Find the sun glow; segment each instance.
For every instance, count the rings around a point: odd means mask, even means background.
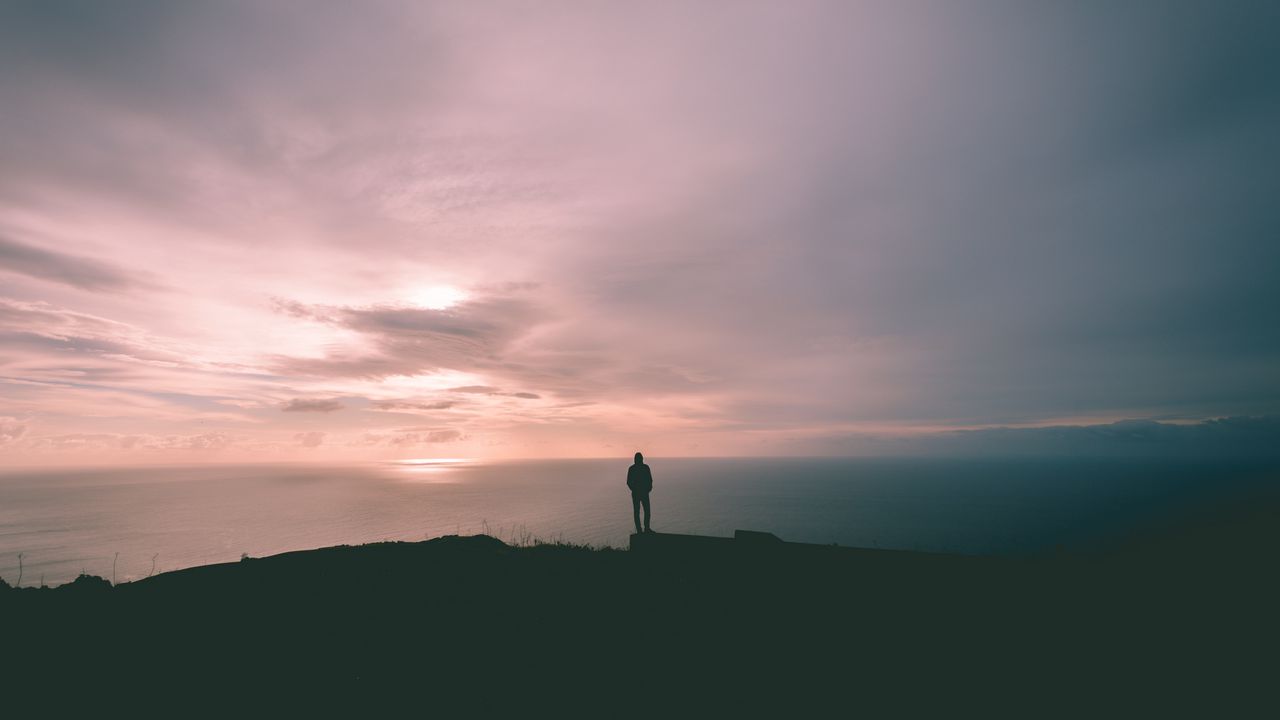
[[[451,465],[473,462],[472,458],[413,458],[394,461],[394,464],[402,466],[413,467],[440,466]]]
[[[417,289],[408,295],[409,303],[421,308],[435,310],[445,310],[462,302],[467,299],[467,294],[459,288],[448,285],[436,285]]]
[[[473,460],[466,458],[417,458],[395,461],[391,463],[404,479],[415,482],[436,483],[450,483],[459,482],[462,478],[455,472],[459,469],[471,464]]]

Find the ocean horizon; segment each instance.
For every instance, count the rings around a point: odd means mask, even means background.
[[[83,572],[123,582],[174,569],[335,545],[418,540],[454,534],[489,534],[509,542],[559,541],[623,548],[632,530],[630,499],[624,483],[628,459],[552,460],[417,460],[344,464],[264,464],[8,470],[0,472],[0,577],[12,585],[21,577],[23,585],[67,583]],[[741,528],[771,532],[788,541],[969,554],[1015,554],[1104,545],[1137,532],[1155,517],[1236,488],[1278,477],[1273,464],[1105,459],[769,458],[654,458],[653,526],[656,531],[726,536]]]

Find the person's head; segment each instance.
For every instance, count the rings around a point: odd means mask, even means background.
[[[634,456],[634,464],[643,464],[643,456],[641,452],[636,452]]]

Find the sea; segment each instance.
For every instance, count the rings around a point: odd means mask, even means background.
[[[55,470],[0,470],[0,576],[11,585],[62,584],[85,572],[121,583],[180,568],[336,545],[419,540],[454,534],[489,534],[514,544],[555,541],[625,548],[633,531],[631,501],[625,482],[629,458],[517,461],[419,460],[343,465],[278,464]],[[788,541],[969,554],[1022,554],[1123,542],[1161,516],[1208,502],[1234,488],[1278,481],[1277,467],[1247,463],[1059,458],[961,459],[919,458],[649,458],[655,481],[652,497],[653,530],[729,537],[738,529],[770,532]]]

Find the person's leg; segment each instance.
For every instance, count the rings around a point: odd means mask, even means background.
[[[633,506],[633,517],[637,535],[642,532],[642,529],[640,517],[640,511],[641,499],[634,493],[632,494]],[[646,510],[646,519],[648,514],[647,505],[647,499],[645,500]]]
[[[643,504],[644,514],[644,531],[650,531],[650,501],[649,496],[647,493],[641,497],[641,503]],[[637,527],[639,522],[637,518]]]

